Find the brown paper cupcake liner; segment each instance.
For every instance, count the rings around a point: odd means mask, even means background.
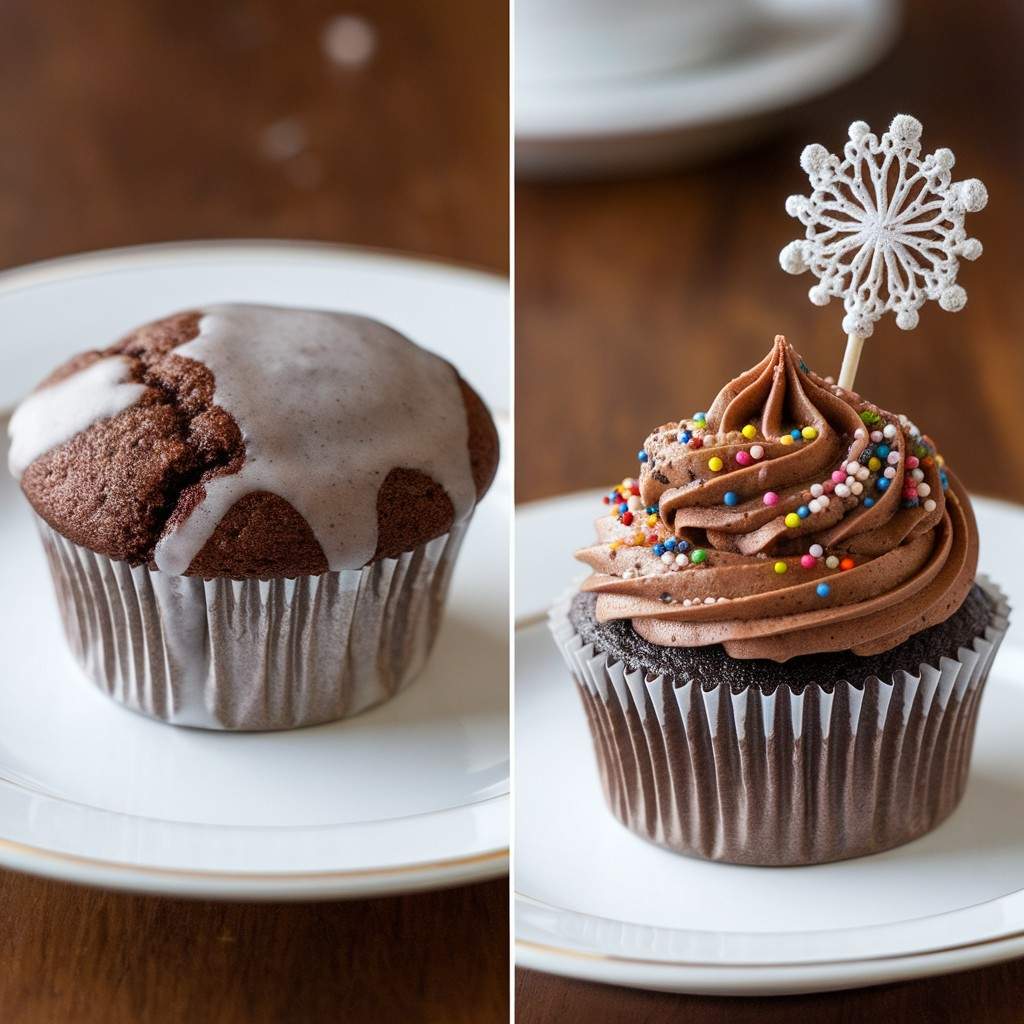
[[[592,735],[604,794],[611,812],[632,832],[674,851],[711,860],[752,865],[794,865],[820,863],[878,852],[907,842],[933,829],[956,808],[965,787],[981,694],[993,659],[1007,629],[1009,608],[1003,593],[988,580],[977,579],[995,606],[988,628],[955,658],[942,657],[936,665],[923,663],[917,676],[900,670],[889,684],[873,676],[855,685],[840,681],[828,691],[815,684],[797,694],[783,684],[768,696],[755,688],[734,695],[727,686],[706,690],[689,682],[677,686],[670,676],[631,671],[583,642],[568,619],[568,599],[551,610],[550,626],[578,687]]]
[[[143,714],[173,724],[223,730],[274,730],[317,724],[350,716],[392,697],[411,682],[423,666],[436,637],[453,566],[468,522],[396,559],[383,559],[364,568],[289,579],[239,580],[177,576],[109,559],[72,543],[37,518],[70,648],[89,678],[109,697]]]

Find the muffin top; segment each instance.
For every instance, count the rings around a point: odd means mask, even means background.
[[[451,365],[378,321],[352,314],[250,305],[220,305],[176,314],[137,329],[107,349],[78,354],[45,379],[11,416],[10,468],[36,512],[68,540],[111,558],[179,574],[239,578],[276,578],[360,568],[379,559],[395,557],[445,533],[468,517],[493,480],[499,456],[495,426],[480,398]]]
[[[815,375],[781,335],[763,361],[722,388],[708,412],[657,428],[643,444],[639,480],[628,478],[604,499],[612,508],[597,520],[598,543],[576,554],[594,570],[582,589],[598,593],[597,620],[629,619],[640,637],[662,646],[693,647],[720,644],[731,657],[784,661],[803,654],[849,650],[865,656],[889,650],[916,633],[944,621],[958,609],[972,587],[978,558],[978,533],[966,493],[926,435],[903,415],[894,415]]]

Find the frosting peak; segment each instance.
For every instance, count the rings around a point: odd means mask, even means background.
[[[849,649],[865,655],[889,649],[918,631],[945,619],[961,604],[974,580],[978,537],[967,497],[930,442],[906,417],[891,414],[813,374],[781,335],[763,361],[724,386],[707,412],[657,428],[643,444],[640,480],[627,480],[606,498],[612,513],[598,519],[598,543],[577,553],[595,571],[583,588],[598,592],[598,619],[630,618],[637,633],[662,646],[697,646],[721,643],[732,657],[783,660],[802,654]]]

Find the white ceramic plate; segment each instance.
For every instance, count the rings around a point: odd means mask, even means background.
[[[997,658],[984,696],[968,790],[959,809],[933,833],[890,852],[840,863],[798,868],[757,868],[715,864],[678,856],[634,837],[605,810],[585,718],[570,679],[542,620],[545,608],[581,574],[566,538],[589,536],[601,507],[599,493],[587,492],[517,509],[516,774],[516,911],[518,965],[596,981],[675,991],[720,994],[790,993],[851,987],[966,969],[1024,954],[1024,628],[1013,624]],[[1024,606],[1024,549],[998,540],[1024,533],[1024,508],[984,499],[974,500],[982,539],[981,568],[1001,584],[1015,609]]]
[[[628,173],[717,155],[771,129],[773,115],[847,82],[871,66],[889,46],[899,25],[897,0],[759,0],[759,24],[749,32],[746,43],[718,60],[664,74],[561,82],[519,80],[516,84],[516,173],[531,177]]]
[[[507,458],[468,535],[454,578],[445,623],[427,670],[397,699],[346,722],[284,733],[230,735],[175,728],[147,720],[105,699],[81,676],[64,644],[43,557],[24,500],[4,469],[0,482],[0,865],[83,883],[180,895],[250,899],[356,897],[451,885],[499,875],[507,871],[509,797],[507,632],[509,471]],[[379,253],[294,243],[200,243],[137,248],[51,261],[0,275],[0,406],[12,403],[63,357],[83,348],[108,343],[135,324],[187,306],[219,301],[255,301],[352,310],[375,315],[453,360],[500,417],[507,418],[509,383],[507,283],[488,275]]]

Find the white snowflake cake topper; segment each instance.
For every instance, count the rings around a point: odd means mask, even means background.
[[[972,261],[982,254],[981,242],[967,236],[964,226],[965,214],[985,208],[988,193],[980,180],[951,181],[954,153],[945,147],[921,158],[922,123],[909,115],[899,114],[879,139],[862,120],[852,123],[842,157],[831,154],[820,143],[806,146],[799,160],[813,187],[811,196],[789,196],[786,211],[806,226],[805,238],[789,243],[780,253],[781,268],[795,275],[809,270],[819,281],[808,291],[811,302],[823,306],[834,297],[842,297],[846,313],[842,325],[849,337],[839,384],[851,388],[863,340],[873,334],[874,324],[887,310],[895,313],[898,327],[908,331],[918,325],[918,310],[927,300],[937,300],[946,311],[959,311],[966,303],[966,291],[956,283],[960,257]]]

